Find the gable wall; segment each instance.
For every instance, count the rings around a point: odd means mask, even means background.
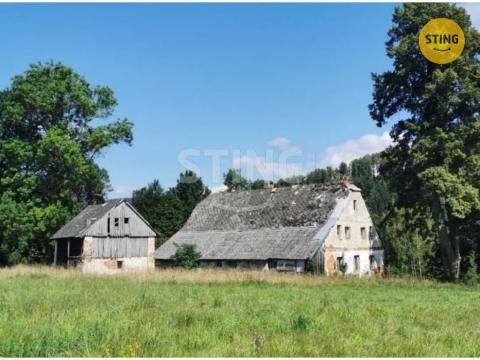
[[[100,219],[93,224],[86,232],[86,236],[101,236],[122,237],[126,236],[135,237],[148,237],[155,236],[154,232],[149,227],[129,206],[124,203],[122,203],[112,209]],[[110,233],[108,233],[108,218],[110,218]],[[118,227],[115,226],[115,218],[118,218]],[[128,224],[125,224],[124,218],[129,218]]]
[[[372,272],[370,264],[370,256],[373,255],[378,268],[383,268],[383,251],[382,246],[377,234],[365,203],[360,192],[350,192],[335,224],[330,230],[324,243],[323,251],[324,249],[325,273],[333,273],[338,271],[336,264],[338,257],[343,257],[347,267],[346,273],[350,273],[367,274]],[[360,267],[359,271],[355,271],[354,256],[359,256]],[[346,239],[345,228],[350,227],[350,239]],[[365,239],[361,235],[361,228],[365,228]],[[340,238],[337,234],[337,226],[340,226]],[[354,201],[356,201],[356,206],[354,211]]]

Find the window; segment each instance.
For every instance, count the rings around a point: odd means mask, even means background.
[[[351,236],[350,227],[346,226],[345,227],[345,239],[349,240]]]
[[[129,224],[129,219],[130,218],[126,217],[124,219],[124,224]]]
[[[370,265],[370,269],[373,270],[377,267],[375,257],[374,255],[370,255],[369,257]]]
[[[361,227],[360,232],[361,230],[361,237],[362,239],[366,239],[366,229],[365,227]]]
[[[119,218],[114,218],[114,227],[119,227]]]
[[[111,230],[110,227],[110,217],[108,217],[107,222],[107,232],[109,235]]]
[[[355,211],[357,207],[357,200],[353,200],[353,210]]]
[[[120,269],[123,267],[123,261],[117,261],[117,268]]]
[[[373,227],[371,225],[369,228],[369,239],[372,240],[373,240],[375,236]]]
[[[354,271],[359,271],[360,269],[360,257],[359,255],[355,255],[354,258]]]
[[[341,240],[342,239],[341,230],[341,225],[337,225],[337,238]]]
[[[339,271],[344,272],[346,269],[346,265],[343,260],[343,257],[337,257],[336,267],[337,271]]]

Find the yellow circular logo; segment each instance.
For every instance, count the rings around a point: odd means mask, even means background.
[[[421,52],[431,62],[439,64],[447,64],[452,62],[460,56],[464,48],[465,38],[462,28],[453,20],[446,18],[437,18],[429,21],[421,30],[418,39]]]

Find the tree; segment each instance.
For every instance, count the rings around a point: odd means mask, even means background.
[[[193,244],[184,244],[180,245],[174,244],[176,248],[175,254],[170,257],[172,261],[175,266],[182,267],[187,269],[191,269],[197,267],[198,267],[200,258],[201,258],[201,253],[196,250],[196,246]]]
[[[165,241],[178,231],[183,226],[190,216],[192,211],[198,203],[210,194],[210,190],[204,185],[202,179],[196,175],[193,171],[187,171],[180,174],[179,178],[175,187],[170,188],[168,191],[164,191],[158,180],[155,180],[147,186],[133,192],[132,197],[132,203],[135,207],[145,218],[150,223],[157,233],[156,246],[160,246]]]
[[[243,190],[248,188],[248,181],[246,178],[242,177],[241,173],[239,169],[229,169],[228,172],[224,174],[224,185],[227,186],[228,191],[237,190]]]
[[[202,179],[196,175],[194,171],[188,170],[180,174],[176,187],[174,189],[175,194],[182,203],[183,209],[183,215],[184,221],[186,221],[197,204],[206,197],[210,194],[210,190],[203,183]]]
[[[92,87],[86,80],[72,69],[59,63],[35,63],[24,73],[14,77],[9,87],[0,92],[0,264],[14,264],[20,262],[51,262],[53,248],[49,238],[62,225],[87,204],[101,202],[109,188],[108,173],[95,163],[95,158],[105,149],[114,144],[124,143],[132,144],[132,123],[125,119],[98,126],[92,125],[95,119],[108,119],[113,114],[117,102],[111,89],[103,86]]]
[[[393,59],[393,70],[373,75],[374,86],[373,101],[369,108],[372,117],[378,126],[384,126],[390,118],[396,115],[404,117],[394,124],[391,134],[394,144],[384,153],[385,162],[381,171],[389,177],[391,186],[398,195],[398,205],[418,212],[430,206],[435,224],[435,231],[441,254],[446,278],[459,279],[462,255],[460,250],[475,234],[468,228],[471,217],[479,217],[480,161],[480,62],[478,56],[480,52],[480,35],[471,24],[470,18],[463,7],[444,3],[409,3],[395,9],[393,23],[386,46],[388,56]],[[432,18],[448,17],[458,23],[465,33],[465,47],[461,56],[454,62],[444,65],[431,64],[420,52],[417,39],[420,29]]]

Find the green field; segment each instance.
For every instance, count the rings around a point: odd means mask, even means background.
[[[88,276],[69,271],[21,268],[0,270],[0,356],[140,356],[419,356],[480,356],[480,288],[400,280],[329,279],[300,276],[263,275],[253,273],[175,272],[122,276]]]

